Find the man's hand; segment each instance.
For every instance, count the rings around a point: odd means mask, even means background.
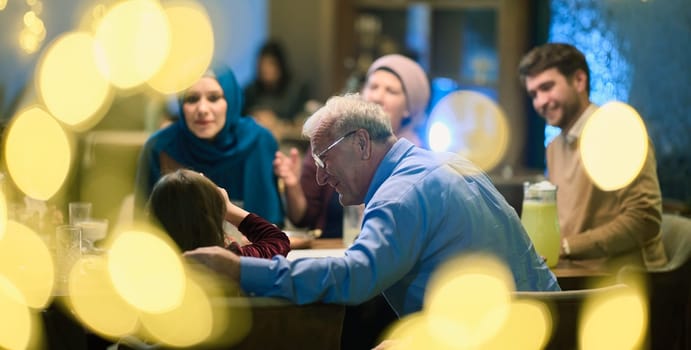
[[[184,257],[204,265],[215,272],[228,277],[232,281],[239,283],[240,277],[240,257],[228,250],[217,246],[210,247],[203,247],[192,250],[183,253]]]

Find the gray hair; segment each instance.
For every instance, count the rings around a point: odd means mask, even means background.
[[[328,128],[332,135],[337,135],[344,134],[353,130],[362,129],[367,130],[372,140],[376,142],[383,142],[393,135],[390,118],[379,105],[371,102],[364,101],[358,93],[350,93],[342,96],[334,96],[328,99],[325,105],[318,110],[305,121],[303,128],[302,134],[311,139],[315,132],[322,128]]]

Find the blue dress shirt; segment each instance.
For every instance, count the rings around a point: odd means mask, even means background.
[[[367,193],[361,233],[352,246],[346,250],[344,257],[288,260],[279,256],[267,260],[241,257],[241,288],[252,295],[282,297],[299,304],[317,302],[355,304],[363,302],[382,292],[400,317],[421,310],[427,284],[434,270],[445,262],[464,253],[490,253],[504,261],[512,272],[517,290],[559,290],[556,278],[535,251],[516,213],[494,187],[486,175],[479,171],[468,161],[452,153],[437,153],[417,147],[405,139],[399,139],[385,157],[376,171]]]

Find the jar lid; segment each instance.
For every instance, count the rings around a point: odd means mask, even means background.
[[[555,200],[556,196],[556,186],[548,181],[547,180],[531,184],[530,185],[527,181],[524,185],[524,197],[527,199],[534,199]]]

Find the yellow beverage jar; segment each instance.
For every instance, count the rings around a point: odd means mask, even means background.
[[[534,184],[524,183],[524,197],[522,208],[521,220],[523,225],[532,241],[538,254],[545,258],[546,262],[549,267],[554,267],[558,264],[561,238],[556,207],[556,186],[546,181],[542,181]]]

